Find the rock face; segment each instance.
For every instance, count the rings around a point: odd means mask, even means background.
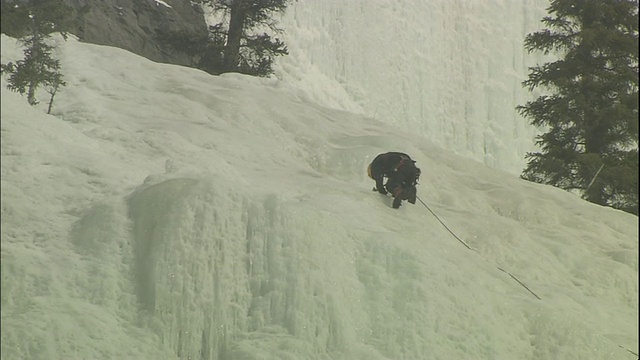
[[[63,0],[76,11],[76,23],[70,32],[76,35],[84,42],[117,47],[130,51],[154,61],[195,67],[201,58],[193,51],[193,44],[206,38],[208,30],[201,7],[187,0]]]

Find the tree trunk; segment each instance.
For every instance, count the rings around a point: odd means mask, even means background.
[[[38,76],[37,72],[42,70],[37,68],[38,66],[34,66],[33,73],[29,75],[31,79],[29,82],[27,95],[28,103],[32,106],[36,105],[37,101],[35,97],[35,93],[38,86],[38,82],[37,80]],[[31,61],[38,64],[39,50],[39,43],[34,41],[34,43],[31,56],[32,56]]]
[[[586,182],[590,180],[589,184],[585,190],[584,198],[589,201],[601,205],[607,205],[607,197],[604,191],[608,180],[603,180],[600,173],[605,165],[605,159],[603,158],[604,148],[601,138],[602,136],[596,132],[590,130],[585,139],[585,153],[597,155],[599,159],[600,165],[594,161],[589,162],[585,167],[585,172],[583,178]]]
[[[52,109],[52,105],[54,100],[55,93],[56,94],[60,83],[56,81],[50,93],[51,95],[48,107],[47,114],[50,114]]]
[[[36,85],[34,81],[31,81],[29,85],[28,90],[27,98],[29,105],[33,106],[37,104],[37,100],[35,98],[35,93]]]
[[[39,60],[40,54],[40,45],[41,37],[35,15],[31,17],[32,23],[32,39],[33,43],[32,46],[31,61],[37,64]],[[35,98],[35,92],[38,85],[38,81],[36,80],[38,77],[37,72],[40,71],[39,66],[35,65],[33,70],[35,73],[29,75],[31,79],[29,83],[27,96],[28,102],[31,106],[37,105],[37,101]]]
[[[233,71],[237,70],[239,62],[239,50],[244,29],[245,9],[244,0],[236,0],[231,4],[229,30],[227,36],[227,41],[224,54],[224,67],[225,71]]]

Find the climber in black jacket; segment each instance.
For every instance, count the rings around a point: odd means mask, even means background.
[[[368,168],[368,173],[369,177],[376,181],[376,187],[373,189],[383,194],[391,193],[394,198],[393,204],[393,208],[399,208],[402,200],[408,200],[411,204],[415,204],[417,193],[416,186],[421,172],[419,168],[415,166],[415,161],[411,159],[409,155],[399,152],[389,152],[378,155],[371,163]],[[383,181],[385,177],[389,180],[383,186]]]

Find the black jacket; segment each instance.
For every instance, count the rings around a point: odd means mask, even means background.
[[[389,152],[378,155],[369,166],[369,176],[376,181],[376,188],[380,193],[385,194],[389,191],[396,195],[398,188],[408,190],[414,194],[413,197],[415,197],[415,186],[420,175],[420,169],[415,166],[415,161],[411,159],[409,155],[399,152]],[[384,176],[388,178],[387,183],[383,185]]]

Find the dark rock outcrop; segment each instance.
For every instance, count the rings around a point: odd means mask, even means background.
[[[154,61],[196,67],[201,59],[196,47],[206,39],[208,30],[201,8],[188,0],[63,0],[74,9],[75,23],[69,32],[78,36],[81,41],[97,44],[118,47],[132,52]]]

